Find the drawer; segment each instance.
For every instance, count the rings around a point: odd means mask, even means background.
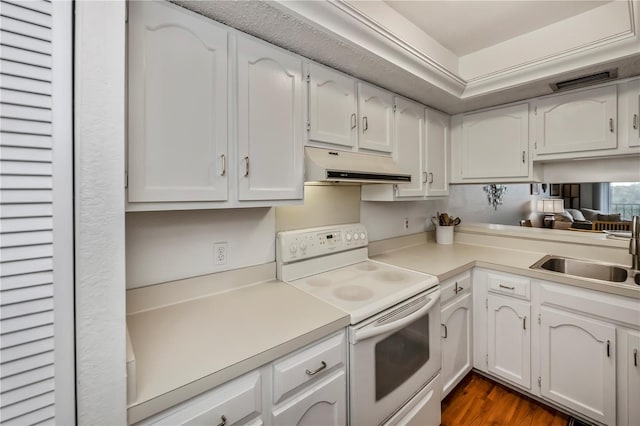
[[[201,425],[205,424],[218,425],[224,422],[226,425],[243,424],[247,423],[254,419],[258,418],[261,412],[261,376],[259,371],[254,371],[204,393],[137,424],[138,425],[175,425],[192,424]]]
[[[491,292],[514,296],[524,299],[530,300],[530,279],[508,274],[489,272],[488,275],[488,287]]]
[[[452,278],[447,280],[440,284],[441,296],[441,306],[446,304],[449,301],[453,299],[457,296],[462,296],[471,292],[471,274],[469,270]]]
[[[273,402],[278,403],[295,391],[321,377],[325,376],[327,372],[333,371],[337,368],[344,368],[345,364],[346,349],[345,335],[344,331],[321,342],[305,348],[274,363],[273,368]]]

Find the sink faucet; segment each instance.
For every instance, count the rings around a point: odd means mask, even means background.
[[[632,219],[631,240],[630,238],[629,252],[632,256],[632,263],[631,268],[635,270],[640,269],[640,216],[634,215]]]

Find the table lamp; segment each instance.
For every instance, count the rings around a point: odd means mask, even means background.
[[[564,199],[542,199],[537,201],[537,210],[545,214],[543,221],[544,227],[549,228],[553,228],[553,223],[555,219],[554,214],[564,212]]]

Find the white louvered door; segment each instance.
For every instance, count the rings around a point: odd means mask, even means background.
[[[71,424],[75,422],[74,405],[72,199],[71,42],[71,2],[27,1],[0,1],[0,297],[0,423],[5,424],[33,424],[40,423]]]

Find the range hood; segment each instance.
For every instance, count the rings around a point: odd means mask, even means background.
[[[388,157],[351,152],[339,151],[310,147],[305,147],[305,164],[306,172],[305,181],[330,182],[382,183],[411,183],[411,175],[402,171],[392,158]]]

